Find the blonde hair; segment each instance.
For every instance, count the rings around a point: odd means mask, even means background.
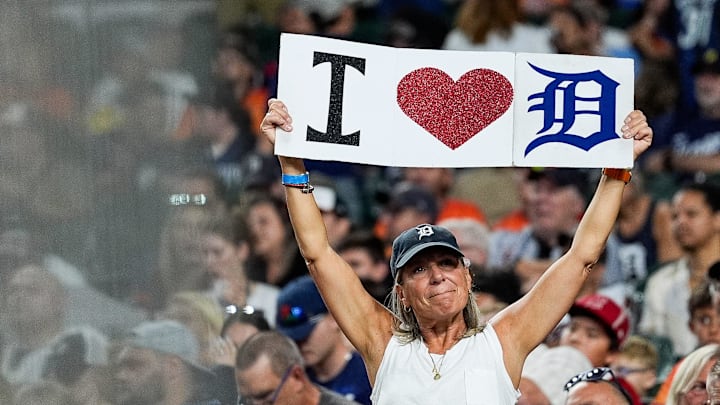
[[[197,291],[182,291],[173,295],[168,302],[169,305],[174,304],[185,307],[189,307],[198,312],[202,319],[206,320],[210,332],[214,335],[219,335],[224,321],[224,316],[217,302],[205,293]]]
[[[396,280],[396,283],[391,292],[389,298],[389,307],[395,316],[393,323],[393,334],[398,338],[401,343],[409,343],[421,337],[419,324],[413,310],[406,310],[397,292],[398,280]],[[472,336],[483,331],[485,325],[482,322],[482,314],[470,290],[468,290],[467,298],[467,302],[463,310],[463,315],[467,328],[462,338]],[[464,257],[461,258],[466,271],[470,271],[470,262]],[[398,279],[400,278],[402,272],[398,271]]]
[[[642,363],[643,367],[652,368],[654,371],[657,367],[659,359],[657,350],[654,344],[648,339],[637,335],[633,335],[628,337],[621,347],[620,350],[620,355],[632,360],[635,360]]]
[[[716,344],[708,344],[697,349],[690,353],[682,360],[672,381],[665,404],[668,405],[679,405],[682,397],[692,385],[699,375],[703,367],[710,361],[720,357],[720,345]]]
[[[170,319],[178,321],[187,327],[197,339],[200,349],[200,361],[205,365],[211,365],[212,363],[209,352],[210,344],[214,338],[218,337],[222,328],[223,320],[223,314],[219,306],[216,301],[204,293],[195,291],[183,291],[175,294],[169,299],[167,304],[160,317],[164,319]]]

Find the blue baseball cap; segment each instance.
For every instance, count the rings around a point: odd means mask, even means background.
[[[437,246],[446,247],[458,253],[459,255],[464,256],[458,245],[455,236],[446,228],[439,226],[427,224],[422,224],[409,229],[400,234],[393,242],[390,266],[393,279],[397,280],[398,270],[408,262],[413,257],[418,253],[427,248]]]
[[[301,276],[287,284],[281,291],[278,297],[277,304],[276,327],[279,331],[295,341],[301,341],[306,340],[316,325],[328,312],[327,308],[314,282],[310,276]]]

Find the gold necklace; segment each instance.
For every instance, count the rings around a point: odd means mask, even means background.
[[[440,372],[446,355],[447,354],[447,350],[442,354],[438,364],[436,364],[435,360],[430,352],[428,346],[428,354],[432,363],[433,367],[431,371],[433,375],[433,380],[439,380],[442,376]],[[464,335],[459,335],[461,336],[456,337],[453,343],[453,345],[457,343]],[[421,339],[424,344],[424,340],[421,336]]]
[[[442,355],[439,362],[439,366],[437,366],[435,361],[431,353],[427,352],[431,360],[433,367],[431,372],[433,373],[433,379],[438,381],[441,377],[440,370],[442,367],[447,352]]]

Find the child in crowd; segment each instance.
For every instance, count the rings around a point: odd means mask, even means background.
[[[637,334],[629,337],[621,347],[619,353],[610,363],[612,369],[616,375],[623,378],[628,384],[630,389],[645,403],[649,403],[646,399],[650,391],[655,385],[657,381],[658,353],[656,348],[650,340]]]

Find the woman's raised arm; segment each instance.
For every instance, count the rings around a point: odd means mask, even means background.
[[[568,252],[551,265],[534,286],[524,297],[498,314],[491,322],[497,331],[504,350],[505,365],[517,387],[525,358],[529,352],[544,340],[570,308],[593,266],[599,258],[613,227],[619,211],[625,182],[620,177],[625,171],[610,170],[602,176],[597,189],[579,225],[570,248]],[[653,133],[643,113],[637,110],[630,113],[626,118],[622,136],[627,139],[633,139],[633,150],[635,159],[650,146]]]
[[[285,190],[290,217],[298,245],[313,278],[329,310],[347,337],[363,356],[372,383],[387,343],[392,335],[392,314],[368,294],[353,270],[330,246],[321,214],[307,186],[303,185],[303,176],[306,172],[302,159],[282,156],[278,156],[283,175],[295,185],[286,185]],[[269,109],[261,124],[261,130],[270,142],[274,145],[277,127],[290,132],[292,128],[292,119],[284,103],[276,99],[270,99],[268,103]]]

